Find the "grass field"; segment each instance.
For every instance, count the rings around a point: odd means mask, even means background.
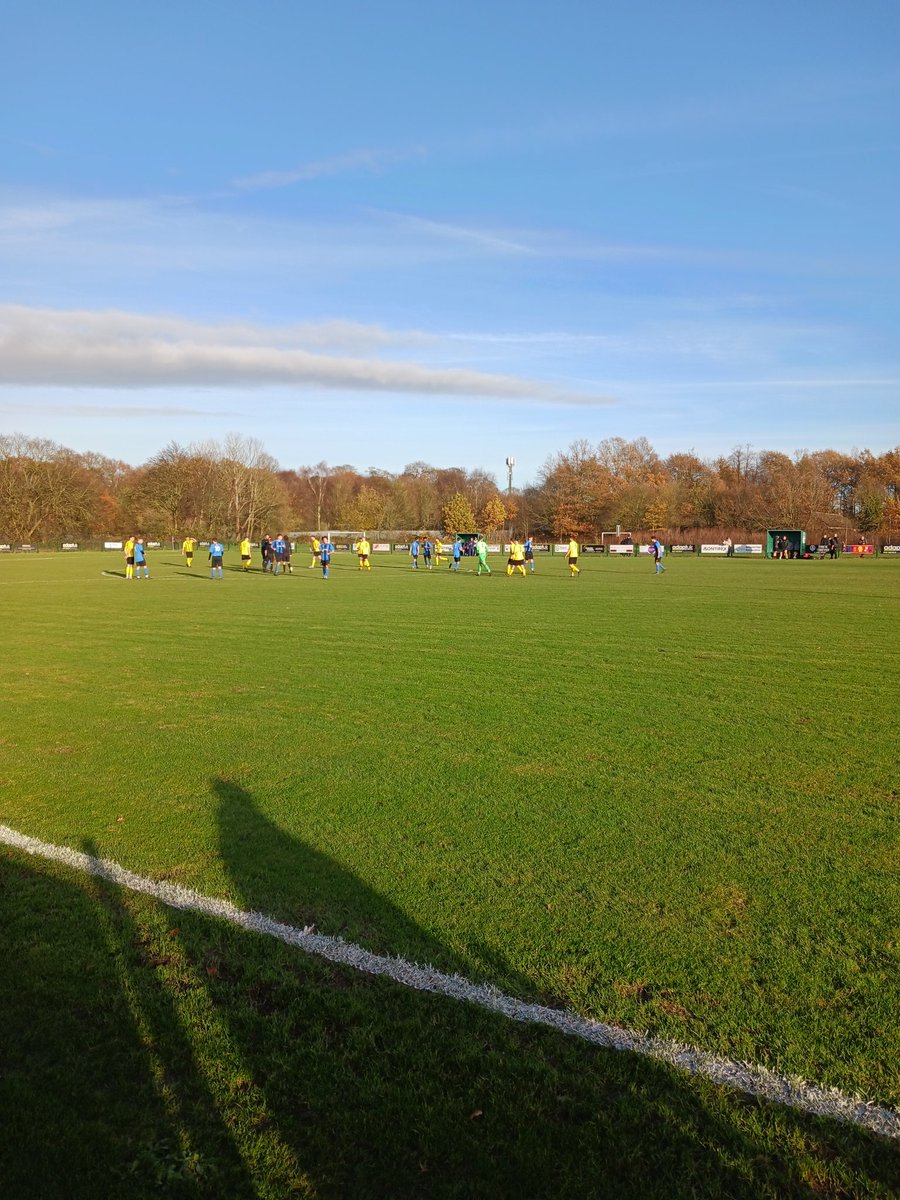
[[[646,561],[583,559],[580,579],[569,579],[562,559],[540,560],[535,577],[413,572],[404,558],[376,556],[369,575],[338,555],[327,583],[298,555],[293,578],[229,570],[213,583],[199,558],[190,573],[173,552],[152,553],[150,581],[125,582],[117,554],[0,559],[3,652],[0,664],[0,823],[366,946],[495,983],[507,992],[756,1062],[895,1106],[900,1102],[897,698],[900,679],[900,563],[670,560],[661,578]],[[241,934],[4,851],[0,900],[11,949],[0,965],[6,1043],[0,1095],[19,1132],[0,1151],[0,1163],[23,1195],[122,1195],[893,1195],[899,1179],[896,1145],[742,1098],[630,1056],[613,1055],[314,962]],[[34,1129],[69,1129],[41,1164],[43,1190],[21,1190],[34,1167]]]

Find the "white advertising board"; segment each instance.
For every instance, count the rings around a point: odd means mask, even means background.
[[[610,554],[626,555],[631,556],[634,552],[634,545],[628,545],[612,544],[607,548]]]
[[[727,555],[727,546],[724,544],[701,544],[701,554],[707,555]]]
[[[373,552],[383,553],[390,552],[391,548],[389,543],[373,543],[372,548]]]
[[[102,547],[106,550],[122,550],[124,545],[123,541],[105,541]]]
[[[740,554],[744,555],[753,554],[763,555],[763,548],[762,544],[734,544],[734,555]]]

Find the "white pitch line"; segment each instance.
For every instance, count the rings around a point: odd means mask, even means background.
[[[157,882],[126,870],[114,862],[41,841],[0,824],[0,843],[108,880],[124,888],[151,896],[169,907],[226,920],[240,928],[270,936],[303,951],[370,974],[387,977],[404,986],[465,1001],[520,1022],[548,1026],[560,1032],[609,1049],[636,1053],[668,1064],[692,1075],[704,1076],[716,1084],[811,1114],[861,1126],[879,1135],[900,1140],[900,1112],[794,1077],[779,1075],[761,1066],[716,1056],[704,1050],[584,1018],[575,1013],[523,1002],[488,984],[475,984],[458,975],[450,975],[398,958],[380,956],[335,937],[305,932],[259,913],[241,910],[227,901],[206,896],[172,883]]]

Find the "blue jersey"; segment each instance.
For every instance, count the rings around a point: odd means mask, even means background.
[[[432,552],[432,543],[426,539],[423,544],[422,547],[425,557],[430,557]]]
[[[532,552],[533,552],[533,539],[529,537],[525,541],[523,548],[526,554]]]
[[[419,553],[420,545],[419,540],[414,540],[410,547],[410,552],[413,557],[417,557]]]
[[[142,565],[145,561],[145,553],[144,546],[139,542],[134,545],[134,559],[136,565]]]
[[[334,545],[327,541],[323,541],[320,546],[320,559],[323,564],[327,564],[330,560],[331,556],[334,551]]]
[[[215,541],[210,544],[209,551],[209,557],[214,558],[216,557],[221,558],[224,552],[223,544]]]
[[[462,549],[463,549],[461,541],[458,539],[454,541],[452,549],[453,556],[455,560],[459,560],[462,554]]]

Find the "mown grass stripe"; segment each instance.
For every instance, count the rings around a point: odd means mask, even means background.
[[[148,895],[170,907],[223,919],[243,929],[269,936],[309,953],[370,974],[388,977],[401,985],[474,1004],[519,1022],[548,1026],[560,1032],[609,1049],[636,1053],[668,1064],[690,1074],[706,1077],[716,1084],[815,1115],[858,1125],[884,1137],[900,1140],[900,1113],[834,1089],[822,1087],[794,1077],[779,1075],[761,1066],[713,1055],[701,1049],[580,1017],[577,1013],[524,1003],[488,984],[476,984],[458,975],[449,975],[403,959],[377,955],[340,939],[303,930],[165,881],[155,881],[126,870],[113,862],[36,839],[0,824],[0,843],[104,879],[133,891]]]

